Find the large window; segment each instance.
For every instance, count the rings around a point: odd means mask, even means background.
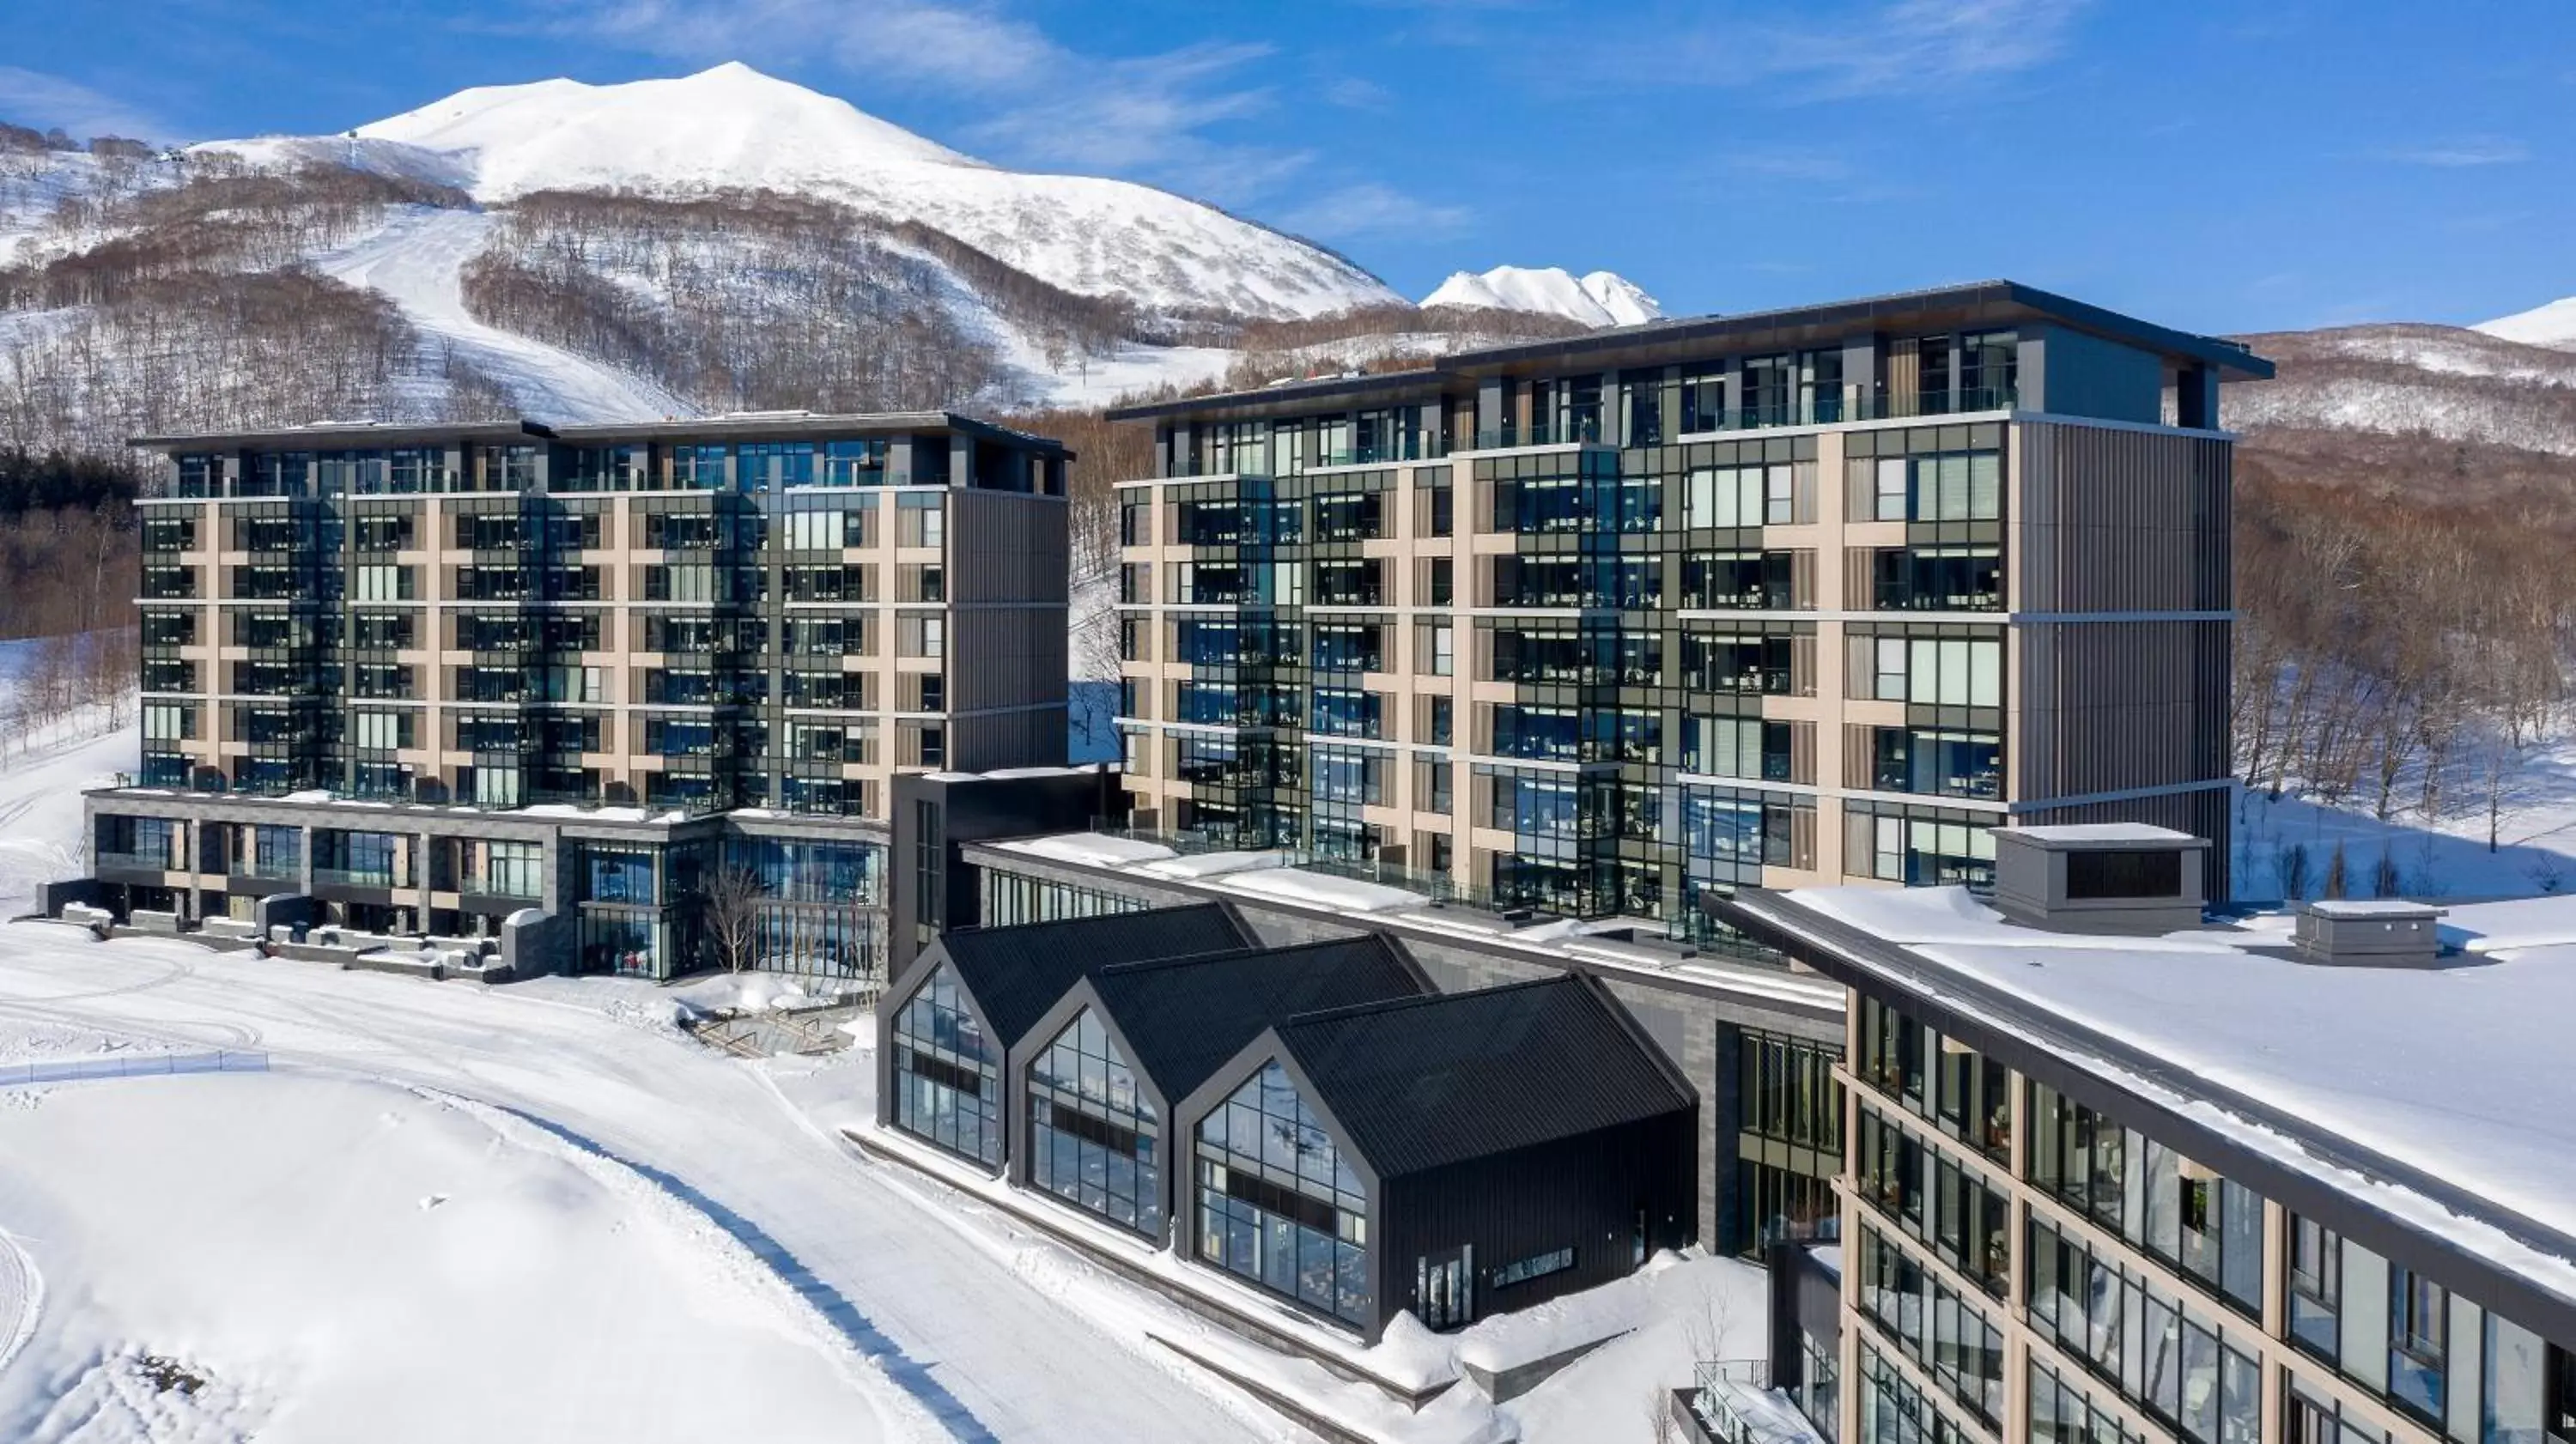
[[[1142,899],[988,868],[980,868],[983,926],[995,927],[1144,910],[1149,905]]]
[[[2389,1366],[2390,1394],[2429,1420],[2438,1422],[2444,1417],[2448,1331],[2448,1291],[2424,1275],[2407,1269],[2392,1267],[2389,1272],[2390,1345]]]
[[[484,875],[475,891],[494,896],[538,899],[544,895],[541,843],[493,841],[486,844]]]
[[[951,1151],[993,1167],[1001,1162],[999,1051],[987,1041],[948,965],[943,962],[925,980],[896,1017],[894,1075],[897,1127]]]
[[[2166,1146],[2035,1083],[2031,1085],[2032,1143],[2029,1180],[2181,1273],[2247,1317],[2260,1317],[2263,1199],[2251,1189],[2190,1163]]]
[[[1999,1426],[2003,1416],[2003,1343],[2001,1331],[1984,1312],[1872,1227],[1862,1226],[1858,1294],[1862,1312],[1886,1338],[1940,1382],[1953,1399],[1989,1426]]]
[[[1369,1322],[1367,1204],[1364,1187],[1277,1062],[1271,1062],[1210,1113],[1195,1131],[1198,1252],[1206,1261],[1316,1309],[1360,1325]]]
[[[1157,1114],[1139,1092],[1134,1074],[1093,1011],[1086,1008],[1030,1063],[1027,1092],[1027,1175],[1031,1185],[1159,1241],[1163,1232],[1161,1144]]]
[[[2033,1328],[2192,1444],[2254,1444],[2260,1436],[2260,1374],[2252,1336],[2202,1316],[2186,1299],[2174,1296],[2111,1257],[2095,1254],[2077,1236],[2059,1233],[2045,1218],[2034,1216],[2029,1229],[2026,1303]]]

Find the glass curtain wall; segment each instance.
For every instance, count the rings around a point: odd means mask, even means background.
[[[1027,1091],[1028,1180],[1033,1186],[1158,1241],[1164,1230],[1160,1135],[1158,1115],[1139,1090],[1134,1073],[1093,1011],[1086,1008],[1030,1064]]]
[[[950,966],[939,965],[897,1015],[894,1031],[895,1122],[898,1128],[964,1157],[997,1167],[1002,1160],[1000,1057],[968,1007]]]
[[[1268,1063],[1197,1126],[1195,1150],[1199,1253],[1207,1262],[1322,1312],[1365,1326],[1369,1318],[1367,1204],[1364,1187],[1278,1063]]]

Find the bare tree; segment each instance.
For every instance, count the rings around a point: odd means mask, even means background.
[[[717,869],[702,891],[702,923],[724,969],[737,974],[756,961],[761,908],[768,889],[757,873],[747,868],[731,866]]]

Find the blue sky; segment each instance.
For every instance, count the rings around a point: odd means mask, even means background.
[[[2116,0],[1818,0],[1797,4],[1350,0],[1255,5],[1183,0],[573,0],[521,5],[494,0],[138,0],[112,5],[0,1],[0,119],[180,139],[341,130],[465,87],[567,75],[597,83],[682,72],[738,58],[1000,164],[1122,175],[1196,195],[1331,244],[1417,297],[1454,269],[1509,263],[1620,271],[1682,315],[1756,308],[2003,275],[2195,330],[2241,331],[2396,318],[2468,323],[2576,293],[2567,161],[2576,151],[2576,6],[2552,0],[2430,8],[2365,0],[2179,5]]]

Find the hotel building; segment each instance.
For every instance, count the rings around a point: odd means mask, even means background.
[[[2217,417],[2221,380],[2269,377],[2271,365],[2233,343],[2167,329],[2013,283],[1995,282],[1789,310],[1675,321],[1450,355],[1417,370],[1289,383],[1113,411],[1155,431],[1156,475],[1121,483],[1124,776],[1141,829],[1357,862],[1502,909],[1699,923],[1702,897],[1745,885],[1985,882],[1996,824],[2142,821],[2187,829],[2227,847],[2231,440]]]
[[[2394,900],[2310,903],[2297,914],[2202,922],[2197,897],[2207,843],[2151,827],[2004,829],[1994,909],[1948,891],[1748,892],[1718,905],[1732,924],[1852,990],[1841,1081],[1850,1111],[1840,1195],[1839,1310],[1779,1309],[1766,1383],[1788,1396],[1822,1437],[1862,1444],[2027,1440],[2042,1444],[2536,1444],[2576,1438],[2576,1153],[2562,1026],[2576,907],[2560,897],[2442,909]],[[1707,1437],[1739,1440],[1768,1407],[1738,1384],[1704,1375],[1698,1419]]]
[[[339,425],[138,440],[169,458],[167,484],[141,501],[142,761],[138,777],[89,798],[95,876],[110,907],[251,919],[270,895],[311,900],[303,918],[363,929],[474,936],[524,908],[567,919],[565,964],[664,975],[698,953],[694,904],[721,870],[750,871],[763,888],[762,963],[828,974],[882,970],[885,816],[896,773],[1060,765],[1066,750],[1066,451],[1053,442],[948,413],[848,416],[760,413],[631,425]]]

